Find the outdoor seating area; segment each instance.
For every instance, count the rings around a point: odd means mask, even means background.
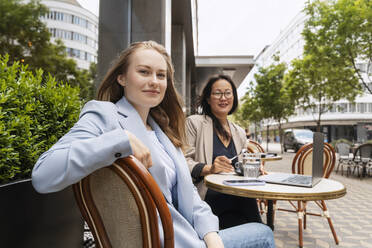
[[[325,143],[324,164],[327,169],[324,177],[337,181],[343,184],[347,190],[347,194],[343,197],[333,200],[327,200],[327,205],[324,200],[315,201],[315,205],[309,201],[287,201],[279,200],[274,205],[275,217],[273,225],[275,226],[274,232],[276,247],[280,248],[284,247],[298,247],[299,243],[298,231],[302,230],[302,247],[372,247],[372,235],[367,231],[371,228],[372,218],[372,211],[370,207],[372,200],[368,195],[372,188],[372,178],[368,177],[364,180],[360,180],[357,175],[348,177],[339,173],[332,173],[333,167],[336,168],[337,162],[335,152],[329,144]],[[306,168],[311,162],[312,144],[305,146],[296,153],[287,153],[281,154],[282,159],[266,163],[265,169],[269,171],[282,172],[295,172],[301,173],[307,170]],[[263,220],[266,223],[267,201],[258,201],[263,205],[261,210],[266,210],[261,212]],[[269,145],[269,152],[273,152],[280,153],[280,145],[273,143]],[[84,247],[99,247],[91,244]],[[300,220],[302,221],[302,229],[299,229]],[[301,208],[304,214],[298,215]],[[261,150],[263,145],[256,144]],[[359,212],[354,210],[359,208]],[[302,216],[302,220],[298,217]]]
[[[303,247],[372,247],[372,236],[370,232],[372,220],[372,209],[370,208],[372,201],[370,194],[372,191],[372,177],[366,177],[362,180],[356,175],[347,177],[345,172],[343,176],[340,172],[329,174],[329,179],[335,180],[341,183],[347,188],[347,192],[345,196],[338,199],[326,201],[327,207],[326,213],[322,212],[317,204],[306,204],[306,209],[308,213],[318,213],[325,218],[320,218],[309,214],[306,219],[306,229],[303,230]],[[276,247],[281,248],[298,247],[298,216],[289,211],[275,211],[275,218],[274,222],[275,228],[274,232]],[[293,161],[296,154],[292,152],[282,154],[283,159],[274,163],[267,163],[265,167],[268,171],[283,172],[292,172],[289,164]],[[294,210],[289,201],[278,201],[277,208]],[[339,243],[337,246],[331,231],[326,216],[328,216],[332,219],[333,227],[338,239]],[[279,144],[269,143],[269,152],[279,152],[281,148]],[[338,161],[338,153],[335,167],[337,169]],[[265,215],[262,215],[265,221]]]
[[[336,143],[336,149],[338,160],[337,168],[336,169],[336,173],[340,172],[342,176],[345,173],[347,177],[352,176],[356,176],[360,178],[368,177],[372,176],[372,143],[367,143],[352,147],[352,146],[346,143]]]
[[[0,149],[1,247],[9,248],[121,248],[125,247],[162,248],[255,248],[350,248],[372,248],[372,48],[371,44],[372,0],[297,1],[285,0],[246,1],[158,0],[125,1],[119,0],[38,0],[32,1],[0,0],[1,15],[0,40]]]

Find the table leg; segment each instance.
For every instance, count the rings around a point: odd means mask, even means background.
[[[267,225],[274,231],[273,214],[273,200],[268,200],[268,204],[267,217]]]

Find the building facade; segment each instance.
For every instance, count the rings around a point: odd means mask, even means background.
[[[341,100],[333,103],[332,108],[321,116],[321,131],[326,135],[329,142],[333,140],[344,138],[354,142],[361,143],[372,139],[372,95],[366,92],[362,95],[357,97],[353,103],[346,100]],[[238,90],[240,98],[244,96],[248,83],[254,80],[254,74],[257,73],[259,67],[264,67],[268,66],[274,62],[272,56],[278,53],[281,60],[285,62],[289,65],[292,60],[296,58],[301,58],[305,42],[301,34],[307,17],[304,13],[300,12],[280,34],[270,46],[265,47],[261,53],[255,58],[255,65]],[[317,114],[313,113],[311,109],[305,110],[300,107],[296,107],[296,114],[290,117],[287,123],[282,124],[284,128],[305,128],[315,130]],[[366,75],[366,63],[361,62],[356,66]],[[275,124],[271,123],[272,127],[275,128]],[[262,122],[264,127],[267,122]]]
[[[47,0],[43,0],[40,2],[49,8],[49,12],[42,18],[45,22],[51,34],[52,40],[61,39],[65,45],[68,56],[74,59],[77,63],[78,68],[83,69],[89,69],[89,67],[92,62],[97,63],[98,41],[98,17],[89,11],[85,9],[75,0],[55,0],[51,1]]]

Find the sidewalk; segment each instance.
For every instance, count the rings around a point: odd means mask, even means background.
[[[338,199],[326,201],[336,232],[340,242],[338,246],[335,243],[331,231],[325,218],[314,216],[307,216],[307,229],[303,231],[304,247],[345,247],[372,248],[372,177],[360,179],[354,175],[348,178],[340,173],[336,174],[335,169],[329,178],[339,181],[347,187],[347,194],[343,197]],[[277,248],[282,248],[298,247],[298,228],[297,215],[293,213],[281,211],[276,211],[275,216],[275,229],[274,234]],[[295,152],[282,153],[283,159],[279,161],[267,162],[265,166],[266,171],[291,172],[291,165]],[[269,143],[269,152],[275,152],[280,154],[280,144],[276,143]],[[309,210],[316,213],[320,213],[319,209],[312,201],[308,205]],[[287,201],[279,201],[278,205],[282,208],[290,209],[292,207]],[[262,145],[266,151],[266,145],[264,142]]]

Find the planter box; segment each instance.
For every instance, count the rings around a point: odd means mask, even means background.
[[[75,201],[71,186],[62,191],[56,193],[44,194],[40,194],[35,191],[30,179],[0,186],[0,237],[1,247],[24,248],[63,248],[81,248],[83,241],[83,220]]]

